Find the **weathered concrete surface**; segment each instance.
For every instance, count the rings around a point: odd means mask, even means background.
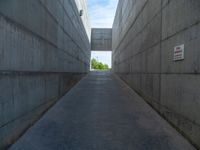
[[[16,142],[9,150],[20,150],[24,149],[31,150],[53,150],[57,149],[62,150],[195,150],[192,146],[174,129],[163,119],[140,97],[123,82],[118,78],[114,76],[109,72],[92,72],[80,82],[68,93],[51,109],[32,127]]]
[[[91,34],[91,50],[94,51],[111,51],[112,49],[112,29],[104,28],[93,28]]]
[[[200,147],[200,85],[200,66],[200,50],[200,1],[198,0],[124,0],[120,0],[113,27],[113,70],[134,89],[141,95],[179,130],[191,140],[196,146]],[[185,59],[182,61],[173,62],[173,55],[174,47],[183,44],[185,45]]]
[[[89,71],[90,53],[90,45],[87,31],[91,29],[86,29],[87,19],[84,23],[84,16],[80,17],[76,4],[74,0],[5,0],[1,0],[0,3],[0,92],[1,90],[0,99],[0,150],[11,143],[29,126],[48,108],[58,100],[67,90],[84,76]],[[87,15],[87,11],[83,14]]]
[[[75,0],[79,13],[80,13],[81,10],[83,10],[83,15],[81,17],[82,21],[86,31],[88,37],[91,42],[91,29],[90,20],[88,14],[87,4],[87,0]]]

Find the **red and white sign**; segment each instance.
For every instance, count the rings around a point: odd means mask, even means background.
[[[181,46],[176,46],[174,49],[174,61],[184,60],[184,45],[179,45]]]

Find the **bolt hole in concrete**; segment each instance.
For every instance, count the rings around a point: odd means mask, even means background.
[[[90,69],[92,71],[93,71],[100,70],[98,71],[106,70],[110,70],[112,67],[112,52],[110,51],[92,51],[91,54]]]

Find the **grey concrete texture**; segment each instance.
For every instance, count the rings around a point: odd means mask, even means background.
[[[94,51],[111,51],[112,49],[112,29],[106,28],[92,28],[91,37],[91,50]]]
[[[86,4],[81,0],[78,6],[78,0],[25,0],[1,0],[0,3],[0,92],[0,149],[3,149],[17,139],[21,133],[31,125],[50,107],[62,96],[89,71],[90,63],[90,38],[89,34],[90,28],[88,25],[87,14],[87,10],[82,17],[79,14],[79,9],[83,9],[86,10]]]
[[[83,10],[83,16],[81,16],[82,21],[86,31],[87,35],[88,36],[90,41],[91,41],[91,29],[90,20],[89,18],[87,4],[87,0],[75,0],[79,13],[80,13],[81,10]]]
[[[10,148],[10,150],[20,150],[24,149],[33,150],[56,150],[54,149],[63,150],[132,150],[134,149],[141,150],[195,150],[195,148],[186,140],[160,116],[139,96],[122,81],[117,77],[113,75],[110,71],[105,71],[103,72],[92,72],[82,80],[74,87],[51,109],[32,127],[13,145]]]
[[[0,88],[1,92],[0,101],[0,149],[3,149],[14,142],[24,131],[26,129],[36,121],[43,113],[63,96],[70,88],[74,86],[74,84],[78,82],[85,74],[69,73],[14,73],[10,73],[5,75],[0,74]]]
[[[2,42],[4,47],[1,50],[3,55],[2,59],[6,62],[0,63],[4,65],[0,69],[3,70],[33,70],[42,71],[46,70],[50,71],[71,72],[86,72],[89,70],[90,48],[89,39],[86,33],[81,19],[77,8],[75,2],[71,0],[67,1],[52,1],[39,0],[33,1],[24,1],[2,0],[0,3],[1,32],[2,38]]]
[[[200,125],[199,121],[200,117],[200,98],[199,79],[200,53],[199,49],[200,35],[200,0],[153,0],[125,0],[127,1],[120,0],[114,22],[113,27],[112,40],[113,57],[112,55],[113,71],[118,75],[144,98],[150,104],[158,111],[169,121],[196,146],[200,148]],[[185,59],[182,61],[174,61],[173,59],[174,47],[183,44],[184,44],[185,50]]]

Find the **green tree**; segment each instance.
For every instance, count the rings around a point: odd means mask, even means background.
[[[108,70],[109,68],[110,67],[106,64],[104,64],[104,69]]]
[[[97,70],[108,70],[109,68],[110,67],[106,64],[102,64],[104,63],[100,62],[93,58],[91,61],[91,68]]]
[[[92,70],[93,69],[98,69],[98,64],[97,60],[93,58],[91,61]]]

